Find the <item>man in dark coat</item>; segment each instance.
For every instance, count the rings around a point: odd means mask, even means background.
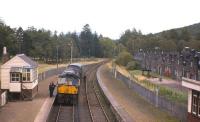
[[[52,81],[49,85],[49,89],[50,97],[54,96],[53,95],[54,90],[55,86],[53,82]]]

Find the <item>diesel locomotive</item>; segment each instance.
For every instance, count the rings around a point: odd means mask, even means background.
[[[61,74],[58,77],[58,84],[57,89],[56,102],[59,104],[76,104],[78,100],[79,87],[81,82],[82,76],[82,65],[78,63],[75,63],[68,65],[67,69]]]

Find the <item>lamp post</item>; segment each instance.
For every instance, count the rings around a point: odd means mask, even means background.
[[[71,43],[71,64],[73,60],[73,43]]]
[[[164,68],[164,62],[165,64],[164,60],[165,62],[164,58],[164,54],[162,50],[161,55],[161,62],[160,73],[159,71],[160,75],[159,81],[161,82],[162,81],[162,77]]]
[[[154,57],[155,61],[154,63],[157,62],[159,63],[156,63],[158,67],[159,68],[155,68],[159,70],[160,71],[158,71],[160,76],[159,79],[160,83],[162,80],[162,75],[163,61],[163,51],[160,50],[160,47],[156,47],[154,48],[155,50],[155,59]],[[160,52],[161,54],[161,59],[160,56]],[[160,66],[159,64],[160,62]],[[159,58],[160,58],[160,59],[159,60]]]
[[[56,46],[56,56],[57,68],[58,70],[58,46]]]
[[[194,56],[194,64],[195,76],[195,80],[196,80],[200,79],[198,77],[198,66],[199,58],[197,54],[197,52]]]
[[[67,44],[69,45],[71,49],[70,50],[71,54],[70,55],[70,65],[73,61],[73,44],[71,40],[71,43]]]

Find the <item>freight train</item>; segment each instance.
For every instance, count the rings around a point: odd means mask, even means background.
[[[81,82],[82,76],[82,65],[78,63],[75,63],[68,65],[67,69],[61,74],[58,77],[57,96],[56,94],[56,103],[61,104],[76,104],[78,100],[79,87]]]

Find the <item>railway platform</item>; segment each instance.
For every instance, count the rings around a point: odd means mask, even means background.
[[[3,122],[42,122],[48,115],[48,111],[50,111],[50,108],[53,103],[54,99],[54,96],[53,98],[49,98],[49,92],[48,87],[49,83],[53,81],[57,81],[57,77],[55,76],[53,76],[51,77],[39,82],[39,89],[38,93],[32,101],[22,101],[10,102],[0,109],[0,121]]]
[[[155,107],[146,101],[141,97],[137,94],[132,91],[121,81],[117,80],[113,77],[111,73],[111,69],[108,68],[107,64],[102,66],[99,69],[98,74],[101,80],[98,82],[101,82],[100,85],[105,93],[105,95],[107,94],[111,100],[111,105],[112,103],[117,112],[125,121],[130,120],[128,121],[145,122],[162,122],[164,121],[169,122],[167,121],[173,122],[177,122],[178,120],[174,117],[171,116],[166,112]]]

